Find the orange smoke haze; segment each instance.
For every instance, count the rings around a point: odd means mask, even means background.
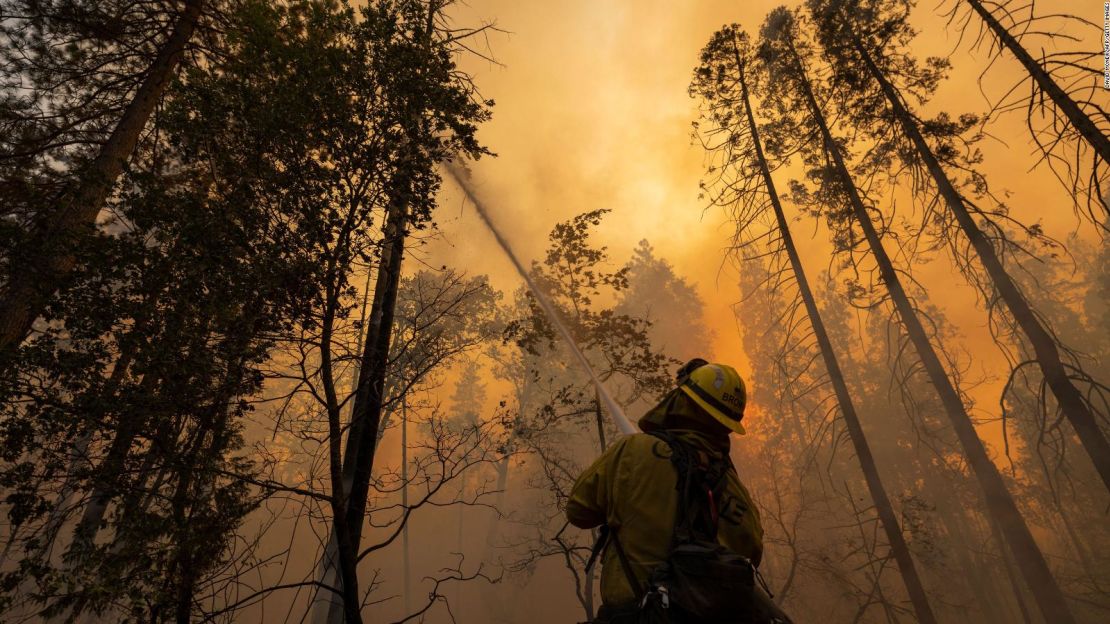
[[[617,262],[624,260],[638,241],[645,238],[695,286],[705,302],[705,323],[715,335],[713,358],[733,363],[750,375],[752,371],[739,343],[744,319],[736,319],[731,307],[740,297],[735,270],[722,259],[732,230],[719,209],[707,210],[698,197],[698,183],[703,173],[703,151],[691,138],[691,122],[697,117],[697,104],[686,91],[700,51],[712,33],[726,23],[737,22],[754,36],[768,11],[781,3],[767,0],[675,2],[657,0],[533,2],[474,0],[457,8],[456,19],[461,25],[493,20],[506,33],[488,35],[489,53],[499,64],[472,57],[462,61],[486,97],[496,100],[494,119],[483,127],[480,137],[497,156],[473,165],[475,181],[499,224],[525,262],[539,257],[546,245],[547,232],[557,222],[591,209],[611,208],[598,234]],[[1014,216],[1029,223],[1040,222],[1049,234],[1063,240],[1071,233],[1094,235],[1074,217],[1070,197],[1046,167],[1031,171],[1037,160],[1021,113],[1005,116],[991,125],[982,168],[997,193],[1006,197]],[[1007,57],[997,61],[979,87],[977,80],[990,61],[987,44],[972,52],[970,31],[961,44],[958,29],[947,25],[934,2],[916,7],[918,57],[951,55],[953,71],[925,112],[981,113],[1020,77],[1020,68]],[[1008,366],[986,330],[987,317],[971,290],[940,253],[933,262],[915,268],[915,273],[965,339],[961,346],[973,355],[969,375],[987,380],[971,392],[981,416],[994,415]],[[446,183],[438,219],[443,235],[416,253],[420,261],[490,275],[496,288],[511,292],[520,282],[458,191]],[[795,232],[812,280],[829,267],[829,244],[810,218],[800,218]],[[1037,3],[1039,13],[1068,10],[1098,22],[1102,3],[1059,0]],[[1101,45],[1096,29],[1076,30],[1086,50]],[[795,168],[777,175],[781,185],[801,171]],[[997,439],[997,431],[984,431],[988,439]]]
[[[551,226],[588,210],[611,209],[596,234],[616,264],[625,261],[642,238],[694,285],[704,302],[704,319],[689,319],[714,335],[713,352],[703,356],[735,364],[753,383],[747,429],[758,439],[761,420],[777,414],[761,406],[760,376],[742,350],[742,331],[761,331],[734,316],[733,307],[741,297],[736,270],[724,258],[733,230],[720,209],[707,209],[697,195],[704,170],[703,150],[690,136],[698,105],[686,92],[701,49],[716,29],[735,21],[755,35],[768,11],[779,4],[770,0],[674,2],[655,0],[524,2],[508,0],[474,0],[456,7],[455,20],[462,26],[493,20],[506,33],[490,33],[487,52],[497,63],[470,56],[461,63],[487,97],[496,101],[493,120],[482,127],[479,138],[498,156],[472,164],[474,185],[497,223],[525,263],[542,258]],[[1037,159],[1021,114],[1012,114],[992,124],[982,169],[998,194],[1007,197],[1014,217],[1029,223],[1040,222],[1048,234],[1062,240],[1072,233],[1093,238],[1092,229],[1075,218],[1070,197],[1047,169],[1032,170]],[[971,390],[984,439],[1000,450],[999,395],[1009,369],[1002,352],[990,341],[986,313],[942,252],[931,262],[913,268],[916,276],[964,339],[953,346],[971,360],[966,378],[985,381]],[[978,86],[979,76],[990,61],[987,47],[972,52],[929,2],[917,7],[918,56],[951,55],[954,70],[924,112],[981,113],[1021,76],[1017,64],[1002,58]],[[495,288],[511,295],[521,281],[459,190],[446,180],[436,218],[440,228],[407,258],[407,271],[444,265],[476,274],[488,274]],[[489,591],[460,590],[451,606],[463,621],[479,621],[486,610],[482,603],[508,601],[538,622],[572,621],[582,613],[571,598],[562,564],[552,559],[530,577],[518,575]],[[433,535],[446,544],[445,552],[465,544],[481,549],[486,523],[474,515],[450,517],[434,514],[414,520],[411,531],[422,536],[415,558],[434,557]],[[830,267],[830,246],[823,231],[809,217],[797,218],[795,235],[812,281]],[[505,381],[487,378],[489,409],[510,392]],[[396,431],[383,442],[382,461],[395,466],[398,460]],[[1038,11],[1076,10],[1076,2],[1038,2]],[[454,378],[448,376],[437,397],[449,410]],[[1087,49],[1100,44],[1096,29],[1081,32]],[[392,552],[376,562],[397,571],[398,555]],[[775,175],[781,185],[802,172],[796,167]],[[1101,16],[1101,3],[1086,0],[1092,21]]]

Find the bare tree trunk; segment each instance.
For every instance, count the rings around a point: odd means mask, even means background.
[[[385,236],[366,337],[359,369],[359,378],[342,465],[342,482],[346,500],[345,518],[349,533],[347,547],[352,549],[350,556],[357,557],[376,447],[377,434],[381,422],[385,372],[387,362],[406,234],[407,211],[403,205],[391,204],[387,220]],[[341,622],[343,611],[333,602],[328,610],[327,623],[334,624]],[[342,544],[338,544],[340,561],[344,556]],[[337,581],[341,584],[348,577],[344,575]],[[324,565],[332,565],[325,555]]]
[[[1006,577],[1013,592],[1015,601],[1022,617],[1023,624],[1032,624],[1031,616],[1025,603],[1021,585],[1016,576],[1008,553],[1004,543],[999,534],[997,524],[992,518],[988,516],[988,521],[992,540],[996,545]]]
[[[335,587],[339,600],[332,600],[328,607],[337,613],[336,617],[344,620],[349,624],[361,624],[361,605],[358,594],[357,561],[355,557],[356,546],[352,545],[350,526],[347,522],[348,484],[343,477],[343,464],[341,426],[341,412],[332,365],[332,334],[339,296],[334,286],[336,282],[334,276],[335,264],[329,268],[328,289],[323,320],[321,324],[320,353],[321,384],[324,389],[329,430],[328,441],[328,456],[331,493],[332,528],[329,549],[325,559],[325,581],[334,580],[328,587]]]
[[[408,433],[407,404],[404,396],[402,396],[401,403],[402,420],[401,451],[402,503],[402,510],[407,512],[409,503],[408,490]],[[402,567],[404,612],[405,616],[411,613],[411,568],[410,555],[409,528],[407,518],[402,529],[402,545],[403,555]]]
[[[56,499],[43,532],[45,537],[45,556],[48,561],[53,558],[53,551],[67,515],[67,508],[78,487],[77,481],[80,473],[89,467],[90,463],[88,453],[94,437],[91,429],[87,429],[74,443],[65,481]],[[129,369],[135,349],[134,344],[128,341],[121,349],[110,375],[98,400],[101,404],[112,401],[115,397],[123,377]],[[103,409],[98,409],[95,416],[103,416]]]
[[[1058,624],[1074,624],[1075,620],[1042,552],[1036,543],[978,435],[959,394],[948,375],[927,334],[876,231],[866,207],[855,186],[838,144],[833,137],[820,107],[814,95],[801,59],[791,41],[787,41],[803,92],[812,117],[819,128],[826,153],[831,160],[879,270],[881,277],[908,336],[914,345],[923,366],[938,394],[964,451],[967,460],[983,491],[988,511],[997,522],[1046,620]]]
[[[1080,109],[1078,105],[1055,81],[1051,76],[1029,53],[1013,35],[994,16],[989,10],[985,8],[980,0],[966,0],[970,6],[981,18],[996,38],[1000,48],[1005,48],[1018,60],[1038,86],[1064,114],[1072,126],[1096,152],[1104,163],[1110,164],[1110,138],[1101,132],[1095,123]]]
[[[0,354],[10,352],[28,335],[36,318],[40,315],[50,296],[57,290],[76,264],[75,248],[82,238],[94,231],[97,218],[126,163],[135,149],[142,131],[170,81],[196,28],[205,0],[186,0],[184,10],[176,22],[173,31],[162,47],[120,120],[96,157],[82,174],[78,186],[60,200],[58,208],[39,217],[27,243],[16,252],[0,303]]]
[[[742,92],[743,105],[760,171],[774,211],[784,250],[787,254],[816,339],[852,443],[889,544],[920,624],[936,624],[936,619],[891,503],[881,479],[875,460],[863,430],[842,372],[807,278],[797,250],[764,154],[759,131],[752,109],[744,62],[734,38],[733,43]]]
[[[1061,409],[1073,426],[1081,443],[1093,462],[1105,486],[1110,490],[1110,446],[1088,404],[1079,390],[1073,383],[1063,363],[1054,337],[1042,323],[1006,270],[992,245],[969,213],[961,195],[954,185],[922,134],[915,117],[907,108],[898,92],[874,62],[870,53],[856,41],[854,47],[883,91],[894,115],[906,136],[911,140],[949,208],[980,259],[998,293],[1034,350],[1039,366]]]
[[[104,458],[96,470],[93,486],[89,499],[74,530],[72,547],[77,546],[87,547],[93,544],[108,507],[118,488],[116,481],[122,477],[133,445],[149,415],[132,413],[122,413],[114,435]],[[140,385],[141,390],[147,393],[154,392],[159,380],[158,375],[146,373]]]
[[[601,453],[604,453],[607,448],[607,443],[605,433],[603,416],[600,399],[595,388],[595,399],[594,404],[597,429],[599,438],[599,442]]]
[[[332,529],[321,560],[318,565],[318,580],[323,587],[336,587],[338,570],[335,564],[338,560],[336,532]],[[316,612],[313,621],[321,622],[326,620],[328,611],[333,607],[342,608],[338,603],[342,598],[334,592],[326,590],[321,594],[319,586],[314,592],[309,609],[310,613]],[[362,346],[366,324],[372,273],[368,265],[362,299],[356,344]],[[352,397],[357,391],[358,385],[359,363],[356,359],[349,393]]]
[[[347,448],[344,458],[344,481],[349,482],[347,515],[353,546],[358,549],[376,449],[376,443],[382,415],[385,377],[392,334],[396,300],[399,288],[406,233],[407,211],[403,206],[393,205],[390,210],[386,244],[376,283],[374,302],[359,374],[359,387],[354,400]]]

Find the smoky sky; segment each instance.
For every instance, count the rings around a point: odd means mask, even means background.
[[[740,296],[735,270],[723,260],[732,230],[719,209],[708,209],[698,197],[698,183],[704,174],[703,149],[692,140],[691,124],[697,117],[697,104],[686,91],[701,48],[717,28],[736,21],[754,36],[774,2],[618,0],[543,2],[474,0],[458,7],[453,18],[460,24],[491,23],[497,27],[475,46],[487,58],[463,57],[462,66],[473,75],[484,96],[495,101],[494,117],[479,134],[495,155],[473,166],[478,186],[515,248],[528,260],[539,257],[552,224],[597,207],[612,210],[597,233],[617,261],[626,257],[639,240],[646,239],[694,285],[705,302],[705,318],[690,320],[708,326],[715,336],[712,358],[732,363],[750,375],[750,366],[740,346],[740,331],[751,330],[732,311]],[[1063,241],[1073,234],[1091,239],[1095,234],[1075,217],[1069,195],[1037,157],[1021,113],[1000,115],[988,127],[981,169],[1017,219],[1042,225],[1049,234]],[[914,17],[919,34],[913,46],[918,57],[949,56],[954,69],[922,113],[983,113],[1022,77],[1018,64],[1005,56],[990,64],[992,51],[986,42],[975,45],[974,33],[963,35],[942,15],[952,4],[927,2],[916,7]],[[961,335],[970,379],[978,381],[970,394],[989,417],[1009,370],[1005,358],[989,337],[985,310],[942,252],[913,272]],[[519,286],[510,267],[456,189],[445,183],[439,219],[441,236],[418,251],[419,261],[490,274],[496,287],[508,291]],[[826,232],[809,217],[799,217],[795,233],[808,272],[815,277],[831,267]],[[1101,2],[1037,2],[1038,12],[1089,10],[1088,20],[1099,21]],[[1099,31],[1076,26],[1076,49],[1100,48]],[[775,174],[780,185],[801,174],[798,166]],[[893,194],[894,208],[909,212],[908,201]]]

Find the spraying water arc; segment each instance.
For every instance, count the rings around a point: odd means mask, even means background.
[[[595,386],[601,400],[618,430],[623,434],[634,434],[636,430],[621,408],[612,397],[581,350],[558,314],[552,303],[537,286],[506,240],[491,220],[485,206],[477,197],[469,181],[468,173],[454,161],[449,161],[443,164],[448,172],[474,206],[478,214],[523,279],[550,321],[554,324],[578,361],[587,372]]]

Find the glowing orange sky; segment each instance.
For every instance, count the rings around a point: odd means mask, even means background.
[[[646,238],[698,288],[706,304],[706,323],[717,336],[713,357],[749,368],[740,346],[737,322],[730,307],[739,297],[734,271],[721,265],[729,231],[718,211],[705,212],[696,195],[704,164],[701,149],[690,141],[691,122],[696,118],[696,103],[687,96],[687,86],[700,49],[715,29],[728,22],[738,22],[755,33],[768,10],[781,3],[766,0],[677,2],[656,0],[565,0],[558,2],[524,2],[508,0],[473,0],[454,9],[460,25],[492,20],[511,34],[490,36],[491,51],[502,67],[469,58],[464,64],[486,96],[497,101],[493,117],[479,136],[499,157],[482,161],[474,167],[478,188],[514,246],[527,262],[543,250],[551,225],[596,207],[613,209],[598,235],[617,259],[624,259],[639,240]],[[1029,172],[1036,158],[1021,119],[1011,115],[991,127],[998,140],[987,143],[985,170],[996,191],[1008,190],[1014,214],[1028,221],[1041,221],[1052,235],[1062,238],[1080,226],[1071,210],[1070,199],[1048,171]],[[494,286],[510,292],[520,282],[461,197],[447,184],[438,218],[444,238],[415,252],[420,260],[492,275]],[[995,380],[976,391],[977,403],[984,410],[997,409],[999,383],[1007,371],[999,350],[986,341],[986,314],[975,306],[971,291],[942,258],[916,270],[976,356],[971,376],[987,375]],[[986,65],[986,49],[973,53],[966,42],[957,48],[958,32],[948,32],[932,1],[917,7],[919,37],[915,47],[920,57],[953,53],[954,72],[929,109],[981,113],[988,106],[975,80]],[[828,266],[828,244],[811,238],[812,221],[799,222],[797,233],[807,267],[813,277]],[[1004,58],[984,81],[986,93],[996,96],[1019,76],[1017,64]],[[1101,23],[1102,2],[1037,2],[1039,12],[1090,7],[1085,17]],[[1098,30],[1083,31],[1087,49],[1102,47]]]

